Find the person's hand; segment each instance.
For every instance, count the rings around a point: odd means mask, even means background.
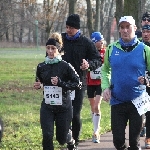
[[[34,89],[36,89],[36,90],[41,88],[41,84],[40,80],[39,80],[35,82],[34,85]]]
[[[55,77],[51,77],[51,82],[53,85],[57,85],[58,81],[58,77],[57,76]]]
[[[106,102],[109,102],[111,97],[111,92],[110,88],[108,88],[104,90],[102,94],[103,98]]]
[[[148,78],[146,78],[142,76],[138,77],[138,81],[141,83],[139,84],[146,85],[149,87],[150,86]]]
[[[138,77],[138,82],[139,80],[140,84],[144,84],[145,78],[143,76],[139,76],[141,77]]]
[[[81,64],[80,69],[85,70],[87,70],[89,67],[89,63],[84,59],[82,59],[83,62]]]

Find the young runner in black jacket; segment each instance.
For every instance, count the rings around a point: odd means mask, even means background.
[[[54,130],[54,123],[55,121],[56,129],[56,139],[59,143],[60,145],[64,145],[67,141],[67,136],[69,128],[71,123],[72,117],[72,107],[70,95],[70,90],[80,89],[81,85],[79,77],[72,66],[63,60],[62,59],[60,53],[59,54],[62,44],[61,39],[57,38],[57,40],[53,38],[51,38],[46,42],[46,47],[47,57],[46,57],[44,62],[38,64],[36,74],[36,83],[35,81],[34,86],[35,90],[40,88],[40,84],[43,84],[43,100],[41,104],[40,115],[40,120],[42,131],[43,138],[42,142],[43,150],[54,150],[53,142]]]

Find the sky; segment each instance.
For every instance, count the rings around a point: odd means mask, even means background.
[[[37,0],[38,3],[43,3],[43,0]]]

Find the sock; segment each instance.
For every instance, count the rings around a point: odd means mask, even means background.
[[[91,112],[92,121],[93,123],[94,112]]]
[[[100,114],[94,113],[93,120],[94,129],[94,133],[98,132],[99,134],[100,124]]]

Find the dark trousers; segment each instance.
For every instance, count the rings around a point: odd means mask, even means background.
[[[130,102],[128,103],[124,103],[111,106],[111,124],[113,137],[113,141],[114,145],[117,150],[126,150],[127,148],[125,141],[125,131],[127,124],[128,120],[129,122],[129,140],[130,150],[138,150],[140,146],[139,142],[140,138],[140,131],[141,133],[143,118],[145,117],[139,115],[135,106]]]
[[[146,125],[145,123],[146,129],[146,137],[149,138],[150,138],[150,111],[148,111],[148,113],[147,111],[145,115],[146,117]],[[149,96],[150,96],[150,87],[146,87],[146,90]]]
[[[85,89],[83,88],[79,90],[75,90],[75,98],[76,99],[72,100],[73,109],[73,113],[72,126],[72,135],[76,143],[80,142],[79,141],[79,138],[82,124],[81,122],[80,115],[82,107],[84,95],[85,93]]]
[[[52,112],[51,108],[50,110],[48,106],[48,105],[43,102],[42,101],[40,112],[40,120],[42,131],[43,138],[42,142],[43,150],[54,150],[53,142],[54,130],[54,124],[56,127],[56,140],[58,141],[60,145],[64,145],[66,142],[66,140],[69,128],[71,123],[72,117],[72,108],[70,107],[71,108],[67,111],[61,112]]]
[[[145,115],[146,117],[146,125],[145,123],[146,129],[146,138],[150,138],[150,111],[148,111],[148,113],[147,111]]]

